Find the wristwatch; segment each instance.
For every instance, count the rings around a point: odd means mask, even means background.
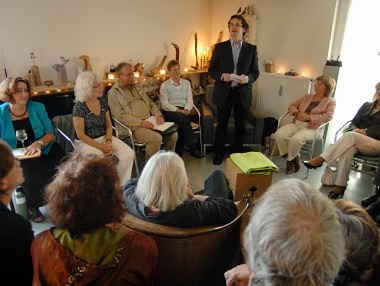
[[[44,146],[44,142],[41,140],[36,141],[42,146]]]

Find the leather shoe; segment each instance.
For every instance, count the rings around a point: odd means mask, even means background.
[[[192,156],[198,159],[206,157],[205,156],[205,155],[197,150],[192,151],[190,152],[191,156]]]
[[[377,200],[377,201],[370,205],[369,207],[365,208],[365,209],[370,216],[375,220],[376,218],[380,213],[380,200]]]
[[[339,186],[337,185],[328,195],[329,198],[333,200],[342,198],[345,192],[346,188],[346,186]],[[337,191],[339,192],[334,192],[334,190]]]
[[[223,155],[219,154],[216,154],[213,160],[213,163],[214,165],[218,165],[222,164],[223,159]]]
[[[303,164],[309,169],[316,169],[322,166],[323,164],[316,166],[311,165],[309,161],[302,161]]]

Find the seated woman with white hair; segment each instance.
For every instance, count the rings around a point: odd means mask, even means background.
[[[223,224],[231,221],[237,216],[237,208],[235,204],[232,200],[233,196],[226,177],[221,171],[215,171],[206,179],[203,191],[193,195],[192,184],[188,179],[184,163],[182,159],[174,152],[164,152],[160,151],[150,158],[144,168],[139,179],[129,180],[124,188],[123,194],[126,204],[127,211],[134,216],[143,220],[158,224],[177,227],[195,227],[204,225]]]
[[[73,108],[73,120],[74,126],[78,140],[75,140],[75,144],[81,153],[90,153],[102,156],[107,156],[116,164],[120,179],[120,183],[123,185],[130,179],[134,160],[134,152],[128,145],[112,135],[112,123],[109,108],[105,100],[101,99],[103,88],[100,78],[94,73],[87,71],[78,75],[75,86],[75,94],[76,102]]]

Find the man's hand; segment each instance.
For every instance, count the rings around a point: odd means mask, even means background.
[[[190,111],[186,109],[181,110],[183,109],[178,109],[175,111],[181,113],[185,115],[189,115],[190,113]]]
[[[249,77],[243,74],[240,76],[242,77],[239,81],[238,83],[240,84],[244,84],[248,83],[249,78],[247,78]]]
[[[229,286],[245,286],[249,285],[250,282],[254,275],[249,269],[247,264],[241,264],[232,269],[227,271],[224,275],[226,279],[226,285]]]
[[[150,122],[145,120],[142,120],[141,123],[141,127],[144,128],[152,130],[154,129],[154,125]]]
[[[228,82],[230,82],[231,81],[230,76],[230,74],[228,73],[224,73],[223,76],[223,81]]]
[[[161,124],[164,123],[164,119],[162,115],[155,115],[156,121],[158,126],[159,125]]]

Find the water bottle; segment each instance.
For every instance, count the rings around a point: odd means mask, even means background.
[[[15,209],[16,213],[20,215],[24,218],[28,220],[29,218],[29,214],[25,196],[23,190],[20,186],[16,188],[15,193],[15,201],[16,201],[15,205]]]

